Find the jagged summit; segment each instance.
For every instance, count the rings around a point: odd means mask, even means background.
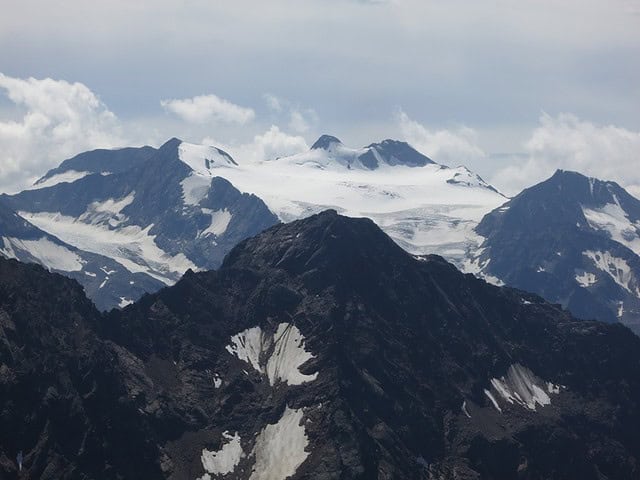
[[[611,322],[621,321],[640,333],[640,202],[615,182],[598,180],[572,171],[558,170],[548,179],[523,191],[505,204],[486,215],[475,229],[485,239],[476,262],[483,272],[507,284],[540,294],[548,300],[561,303],[580,318],[597,318]]]
[[[318,138],[315,143],[311,146],[311,150],[319,150],[317,149],[327,150],[334,145],[340,145],[343,143],[339,139],[334,136],[324,134]]]
[[[367,268],[384,270],[391,265],[399,271],[410,262],[414,262],[413,257],[395,243],[369,218],[352,218],[340,215],[334,209],[330,209],[303,219],[273,227],[259,235],[242,242],[229,253],[221,268],[246,268],[267,267],[284,269],[293,273],[300,273],[306,271],[321,271],[330,273],[329,281],[335,277],[331,274],[341,267],[350,274],[357,274],[357,270],[366,264]]]

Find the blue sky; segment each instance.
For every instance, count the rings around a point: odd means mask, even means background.
[[[496,1],[330,0],[99,2],[46,2],[27,0],[3,8],[0,32],[0,189],[17,190],[68,156],[88,148],[148,143],[157,145],[173,135],[196,142],[206,141],[228,148],[240,162],[291,153],[307,147],[322,133],[332,133],[351,146],[360,146],[389,137],[407,140],[438,162],[467,165],[510,194],[562,167],[620,182],[640,194],[640,114],[640,2],[633,0]]]

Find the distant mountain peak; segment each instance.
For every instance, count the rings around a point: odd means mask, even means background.
[[[320,149],[327,150],[333,145],[341,145],[342,143],[337,137],[325,134],[320,136],[316,142],[311,146],[311,150],[315,150]]]
[[[419,167],[437,163],[432,160],[418,151],[406,142],[392,139],[386,139],[378,143],[373,143],[366,147],[370,151],[375,150],[384,161],[386,163],[390,165],[404,165],[414,167]]]

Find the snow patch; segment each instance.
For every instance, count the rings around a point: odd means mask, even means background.
[[[309,443],[304,426],[302,423],[303,409],[292,409],[287,406],[280,420],[275,424],[266,426],[258,435],[251,455],[255,457],[255,464],[249,480],[283,480],[295,474],[299,466],[305,461],[309,454],[306,450]]]
[[[228,352],[234,355],[239,359],[248,363],[258,372],[267,376],[271,385],[281,382],[291,385],[298,385],[315,380],[319,372],[309,375],[303,374],[298,370],[303,364],[315,357],[309,352],[305,350],[304,337],[295,325],[287,323],[280,323],[272,336],[265,334],[259,326],[250,328],[231,337],[231,343],[225,347]]]
[[[580,286],[585,288],[590,286],[596,283],[597,281],[595,274],[587,272],[583,272],[579,274],[576,274],[575,279]]]
[[[471,416],[468,411],[467,406],[466,400],[465,402],[464,400],[461,409],[464,414],[469,418],[471,418]]]
[[[120,297],[119,308],[123,308],[129,305],[134,303],[133,300],[130,299],[125,297]]]
[[[550,382],[547,382],[547,389],[548,393],[555,394],[559,394],[560,392],[560,386],[558,385],[556,385]]]
[[[184,204],[193,206],[197,205],[206,197],[211,185],[211,178],[202,176],[194,172],[193,172],[182,180],[180,183],[183,194],[182,196]]]
[[[295,325],[285,323],[280,323],[274,335],[274,347],[273,352],[268,361],[266,367],[267,374],[272,386],[279,381],[293,385],[299,385],[303,383],[312,381],[317,378],[318,372],[310,375],[303,374],[298,370],[301,366],[314,357],[311,353],[305,350],[304,341],[304,337]]]
[[[203,213],[210,215],[211,219],[211,222],[209,226],[198,235],[202,237],[209,235],[219,236],[224,234],[232,218],[232,214],[226,209],[220,210],[214,210],[202,208]]]
[[[492,393],[489,390],[485,389],[484,390],[485,395],[489,398],[496,410],[501,413],[503,411],[502,410],[496,400]]]
[[[58,174],[56,174],[46,179],[42,179],[33,184],[31,187],[27,188],[28,190],[45,188],[50,187],[56,185],[60,183],[72,183],[91,174],[91,172],[85,171],[69,170]]]
[[[559,387],[549,382],[544,382],[534,375],[528,368],[517,363],[510,366],[506,375],[499,379],[495,378],[491,379],[491,384],[494,389],[503,399],[512,404],[517,404],[535,412],[536,405],[543,406],[548,405],[552,402],[548,394],[559,393]]]
[[[591,259],[597,268],[606,273],[620,286],[640,299],[640,288],[638,280],[628,264],[624,259],[613,256],[610,252],[592,251],[584,251],[583,255]]]
[[[503,281],[496,276],[486,273],[486,269],[490,263],[491,259],[482,260],[482,255],[486,249],[481,248],[476,251],[474,255],[469,254],[460,266],[460,270],[464,273],[470,273],[492,285],[500,287],[505,285]],[[479,240],[477,244],[482,243]]]
[[[65,242],[79,249],[111,258],[132,273],[144,273],[169,285],[174,284],[187,269],[198,270],[197,266],[190,261],[184,254],[171,255],[159,248],[155,242],[155,236],[149,233],[154,225],[152,224],[143,229],[136,225],[129,225],[112,230],[108,225],[82,223],[72,217],[53,212],[40,212],[36,213],[22,212],[22,216],[41,229],[51,233]]]
[[[126,196],[119,199],[115,199],[111,198],[106,200],[93,202],[88,206],[86,211],[82,215],[77,218],[79,222],[96,225],[101,224],[108,225],[112,227],[116,227],[128,219],[121,211],[135,200],[135,192],[132,192]]]
[[[4,248],[0,250],[1,253],[8,258],[23,259],[18,253],[32,257],[40,264],[51,270],[56,270],[69,272],[76,271],[80,271],[83,267],[83,261],[81,257],[74,252],[65,247],[54,242],[45,237],[35,240],[24,240],[12,237],[3,237]]]
[[[614,197],[617,203],[609,203],[598,209],[591,209],[582,207],[583,213],[590,227],[596,230],[603,231],[609,235],[611,239],[627,247],[640,256],[640,222],[633,222],[629,219],[627,214]]]
[[[263,334],[262,329],[258,326],[245,330],[231,337],[231,343],[225,347],[228,352],[234,355],[239,359],[251,365],[254,369],[260,373],[265,373],[260,361],[261,354],[269,348],[271,339]]]
[[[234,471],[241,459],[245,457],[241,444],[241,439],[237,432],[231,436],[227,430],[223,434],[224,439],[228,441],[217,451],[202,450],[201,461],[206,473],[217,475],[225,475]]]

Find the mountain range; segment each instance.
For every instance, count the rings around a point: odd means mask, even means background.
[[[328,208],[353,216],[368,216],[376,221],[405,248],[416,254],[440,253],[461,264],[467,250],[475,245],[472,230],[484,214],[507,199],[464,167],[450,168],[437,164],[405,143],[389,140],[360,149],[346,148],[337,138],[324,135],[306,153],[267,161],[242,164],[220,149],[171,139],[158,149],[147,147],[86,152],[64,162],[38,180],[32,188],[15,195],[1,197],[8,216],[17,213],[34,227],[39,228],[80,258],[70,265],[48,262],[48,257],[35,255],[20,246],[24,239],[0,232],[5,244],[4,255],[24,260],[36,259],[39,263],[77,279],[100,309],[122,306],[149,292],[174,283],[187,269],[198,270],[217,268],[228,251],[240,241],[278,222],[301,218]]]
[[[214,174],[219,169],[236,163],[224,152],[212,147],[191,146],[173,138],[156,151],[150,147],[110,151],[100,150],[79,155],[65,162],[39,180],[33,188],[12,196],[2,196],[3,205],[66,245],[66,250],[81,252],[72,264],[51,263],[43,256],[31,255],[55,271],[69,273],[86,287],[88,293],[100,309],[107,309],[129,303],[143,294],[174,283],[189,269],[210,269],[219,266],[225,254],[239,241],[276,223],[277,219],[257,196],[241,193],[226,180]],[[23,239],[3,233],[4,250],[22,261],[29,252],[13,247]],[[97,258],[95,263],[84,257]]]
[[[328,210],[300,221],[276,225],[234,247],[217,271],[188,272],[177,283],[120,310],[100,314],[77,282],[34,265],[0,258],[0,416],[0,470],[2,478],[76,479],[93,478],[247,479],[251,480],[400,478],[407,479],[636,479],[640,473],[640,339],[622,325],[575,319],[563,309],[525,291],[493,286],[436,256],[415,257],[399,247],[369,219],[350,219]]]
[[[348,148],[335,136],[323,135],[305,153],[268,160],[244,162],[217,148],[171,139],[158,149],[148,147],[88,151],[64,162],[20,194],[0,197],[2,221],[0,252],[4,256],[38,263],[78,280],[101,311],[124,306],[141,297],[176,282],[186,270],[217,269],[230,249],[239,242],[279,222],[289,222],[331,208],[346,216],[371,218],[402,247],[413,255],[439,254],[463,270],[497,284],[505,284],[536,293],[571,310],[576,317],[623,323],[640,333],[640,202],[616,184],[564,171],[510,199],[464,167],[441,166],[402,141],[386,140],[360,148]]]

